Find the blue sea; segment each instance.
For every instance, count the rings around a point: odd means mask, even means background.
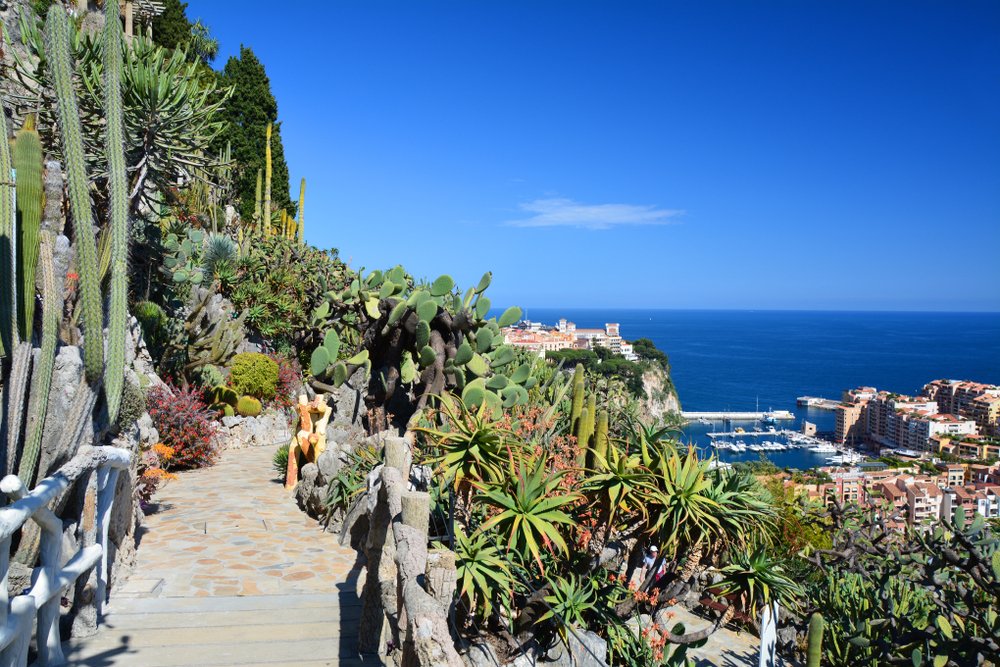
[[[1000,313],[811,312],[801,311],[609,310],[532,308],[524,314],[527,319],[553,325],[562,316],[582,327],[602,327],[607,322],[619,322],[624,339],[649,338],[669,356],[674,380],[684,410],[701,411],[772,409],[786,409],[796,413],[795,423],[781,422],[781,428],[799,427],[803,419],[817,424],[820,432],[834,429],[834,412],[796,407],[795,398],[804,395],[838,399],[844,389],[864,385],[904,393],[917,393],[926,382],[938,378],[968,379],[1000,385]],[[766,454],[780,467],[806,468],[824,464],[827,456],[794,450]],[[684,435],[700,446],[708,445],[707,431],[723,428],[691,423]],[[723,461],[755,460],[760,454],[723,452]]]

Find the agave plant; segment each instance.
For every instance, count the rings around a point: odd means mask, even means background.
[[[218,276],[220,272],[228,271],[232,272],[239,257],[238,245],[229,235],[218,233],[209,233],[206,238],[202,252],[202,266],[205,273],[212,276]]]
[[[508,547],[525,561],[533,559],[544,573],[542,550],[567,554],[569,548],[559,530],[559,525],[571,526],[576,524],[567,511],[582,497],[577,493],[558,493],[561,478],[567,474],[567,470],[551,472],[547,469],[545,459],[540,456],[533,460],[510,460],[507,475],[497,482],[484,484],[484,491],[475,498],[495,509],[497,513],[490,517],[482,526],[483,531],[495,528],[504,537]]]
[[[445,425],[439,429],[420,426],[412,430],[423,434],[437,453],[431,460],[438,472],[457,491],[470,492],[472,484],[497,482],[503,477],[505,465],[520,446],[512,433],[493,419],[493,413],[485,403],[472,412],[459,397],[447,396],[440,401],[441,414]]]
[[[720,570],[724,579],[718,585],[719,594],[726,596],[734,596],[741,606],[749,615],[756,617],[764,607],[774,603],[788,609],[797,609],[804,591],[802,587],[788,576],[781,562],[769,556],[763,548],[759,548],[750,553],[738,551],[734,553],[732,562]]]
[[[559,577],[549,580],[549,586],[552,593],[544,598],[549,609],[538,618],[538,623],[551,618],[555,621],[559,635],[566,643],[569,627],[587,628],[587,617],[596,607],[596,591],[589,581],[579,579],[573,573],[566,577]]]
[[[610,538],[610,533],[619,515],[639,514],[642,520],[646,520],[647,516],[646,503],[650,494],[655,491],[649,471],[643,466],[639,454],[629,454],[619,448],[615,442],[610,442],[606,458],[596,454],[596,473],[586,478],[581,489],[589,501],[590,507],[596,510],[601,518],[600,523],[605,526],[606,539]]]
[[[738,548],[745,548],[770,539],[773,535],[774,526],[777,516],[774,506],[765,498],[764,491],[755,477],[748,473],[725,470],[716,470],[714,474],[713,480],[704,493],[713,500],[718,509],[715,513],[720,529],[720,545],[732,545]]]
[[[651,468],[652,480],[657,491],[648,499],[650,518],[648,532],[659,537],[665,554],[675,555],[682,549],[699,544],[703,539],[720,533],[722,529],[719,515],[721,507],[711,496],[712,479],[709,475],[708,462],[700,460],[694,448],[690,447],[683,458],[670,443],[662,443],[654,449],[650,457],[655,463],[655,467]]]
[[[456,530],[455,539],[458,591],[459,598],[464,599],[468,610],[481,618],[488,618],[493,610],[494,600],[506,607],[512,594],[514,585],[513,577],[505,559],[488,534],[478,531],[469,536],[460,530]]]

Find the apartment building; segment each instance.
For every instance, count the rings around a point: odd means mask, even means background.
[[[960,508],[964,509],[966,518],[971,519],[975,514],[979,514],[986,518],[1000,518],[1000,487],[988,487],[980,489],[970,486],[953,486],[943,489],[942,518],[954,519],[956,510]]]
[[[912,526],[919,526],[940,519],[944,497],[943,491],[934,483],[923,481],[915,481],[911,483],[898,482],[897,485],[902,484],[907,496],[907,521]]]
[[[924,386],[923,394],[939,404],[941,411],[974,420],[982,433],[1000,436],[998,425],[1000,418],[1000,386],[969,381],[940,379],[931,382]]]

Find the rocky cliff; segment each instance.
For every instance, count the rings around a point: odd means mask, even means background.
[[[668,413],[681,411],[681,406],[673,384],[667,372],[657,364],[649,364],[643,373],[642,380],[646,397],[640,403],[641,417],[645,420],[656,422],[663,419]]]

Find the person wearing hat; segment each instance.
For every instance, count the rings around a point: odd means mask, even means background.
[[[658,556],[658,548],[656,545],[652,545],[648,550],[647,554],[644,559],[642,578],[644,580],[654,566]]]

